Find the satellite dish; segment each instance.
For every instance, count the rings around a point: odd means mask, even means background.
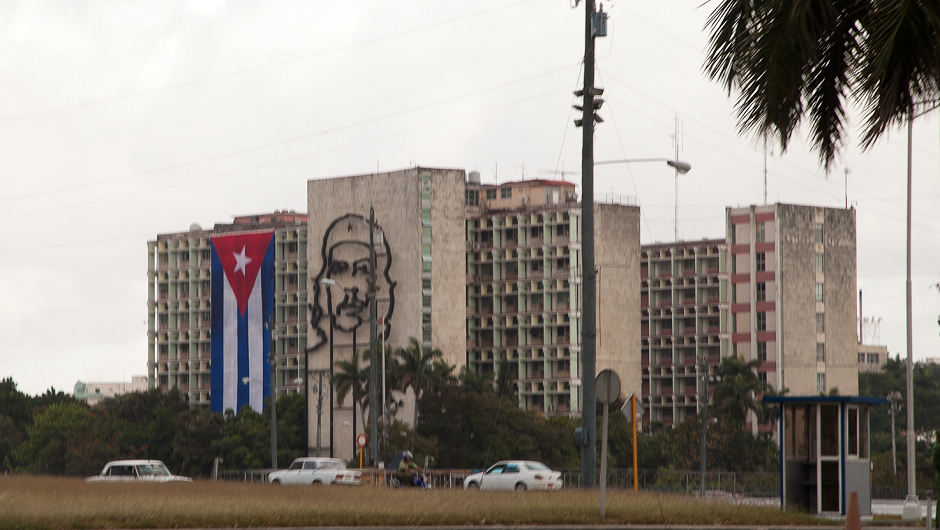
[[[203,230],[201,226],[200,225],[196,223],[192,223],[189,228],[190,233],[191,232],[200,232]]]

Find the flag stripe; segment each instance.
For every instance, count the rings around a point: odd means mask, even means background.
[[[250,296],[246,313],[248,330],[247,336],[248,340],[248,371],[251,381],[249,385],[249,393],[247,401],[254,410],[262,410],[264,401],[264,387],[260,383],[265,380],[264,360],[266,334],[264,327],[263,314],[263,303],[261,289],[262,273],[255,277],[255,283]]]
[[[222,341],[224,345],[222,354],[223,360],[224,385],[223,390],[223,410],[233,409],[237,414],[240,410],[238,395],[239,384],[238,353],[238,343],[239,339],[238,324],[239,317],[237,303],[233,289],[227,281],[223,281],[224,288],[223,292],[224,296],[221,311],[223,315],[223,328]]]

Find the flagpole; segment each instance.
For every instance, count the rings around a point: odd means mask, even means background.
[[[277,470],[276,430],[276,376],[275,371],[276,361],[273,354],[273,349],[275,337],[273,326],[274,311],[272,311],[268,319],[269,345],[270,383],[270,392],[271,400],[270,404],[271,414],[271,455],[272,469]]]

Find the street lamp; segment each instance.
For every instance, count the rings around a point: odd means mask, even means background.
[[[675,196],[674,233],[675,241],[678,242],[678,175],[688,173],[691,169],[691,164],[676,159],[660,158],[645,158],[641,159],[628,159],[603,161],[595,162],[594,165],[624,164],[648,162],[664,162],[669,166],[675,169]]]

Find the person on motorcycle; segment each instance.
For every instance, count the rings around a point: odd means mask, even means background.
[[[403,454],[403,457],[399,465],[398,472],[398,479],[400,484],[404,486],[420,486],[422,481],[419,475],[423,470],[414,462],[412,453],[406,450]]]

